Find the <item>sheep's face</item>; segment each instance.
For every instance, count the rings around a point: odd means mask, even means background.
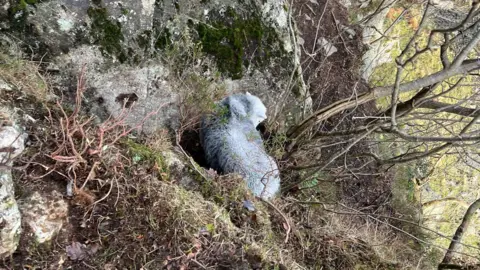
[[[267,118],[267,109],[261,100],[257,97],[247,93],[246,95],[239,94],[230,96],[225,99],[222,103],[228,106],[232,116],[238,118],[242,121],[246,120],[253,124],[254,127],[256,127],[263,121]]]
[[[261,111],[255,112],[255,114],[250,117],[250,120],[253,124],[256,127],[267,118],[266,113],[266,107],[265,109]]]
[[[249,107],[250,108],[250,112],[249,113],[250,117],[249,118],[253,125],[256,127],[267,118],[267,109],[263,103],[259,98],[254,96],[250,96],[249,98],[251,103]]]

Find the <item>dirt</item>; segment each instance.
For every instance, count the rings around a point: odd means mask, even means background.
[[[314,110],[322,108],[342,99],[352,98],[369,91],[369,86],[361,77],[359,73],[364,48],[361,38],[361,29],[357,26],[349,26],[347,10],[336,1],[319,0],[317,6],[314,1],[304,0],[295,2],[294,15],[300,35],[304,41],[301,60],[304,80],[308,86],[313,99]],[[360,157],[355,159],[349,159],[348,166],[351,172],[358,168],[362,168],[358,175],[348,177],[338,182],[341,190],[339,196],[344,201],[355,207],[366,207],[374,212],[378,205],[385,205],[384,201],[389,201],[391,177],[379,177],[372,175],[362,175],[366,172],[376,172],[379,168],[367,158]],[[319,132],[331,132],[352,129],[362,124],[363,120],[356,120],[355,117],[377,114],[377,108],[373,101],[335,116],[322,123]],[[326,162],[336,153],[343,150],[342,146],[323,147],[319,164]],[[325,38],[339,50],[327,58],[318,41],[321,37]],[[369,151],[367,145],[361,143],[354,146],[346,155],[350,156],[358,155]],[[352,38],[347,31],[342,30],[345,25],[356,32]],[[343,159],[331,166],[343,167]],[[334,138],[330,143],[340,142],[344,138]]]

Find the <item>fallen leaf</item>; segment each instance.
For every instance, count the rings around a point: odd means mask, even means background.
[[[104,266],[104,270],[116,270],[117,268],[112,264],[105,264]]]
[[[191,252],[187,255],[187,259],[191,259],[195,257],[196,255],[196,253],[192,252]]]
[[[82,244],[78,242],[73,242],[72,245],[67,246],[66,248],[67,256],[72,260],[83,260],[87,255],[87,249],[86,245]]]
[[[208,177],[212,178],[216,178],[218,175],[216,171],[212,169],[210,169],[206,171]]]
[[[319,5],[318,1],[316,0],[309,0],[310,2],[314,4]]]

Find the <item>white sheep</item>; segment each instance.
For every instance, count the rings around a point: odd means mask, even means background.
[[[246,94],[237,94],[229,96],[216,104],[216,108],[213,114],[206,116],[202,119],[201,130],[200,134],[202,146],[205,152],[206,160],[209,166],[221,173],[238,173],[243,176],[254,195],[266,199],[271,198],[278,193],[280,186],[280,180],[278,167],[274,159],[266,153],[260,133],[256,129],[259,123],[266,119],[267,109],[259,98],[248,93]]]

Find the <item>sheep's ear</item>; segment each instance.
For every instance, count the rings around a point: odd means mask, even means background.
[[[251,95],[247,90],[246,95]]]

